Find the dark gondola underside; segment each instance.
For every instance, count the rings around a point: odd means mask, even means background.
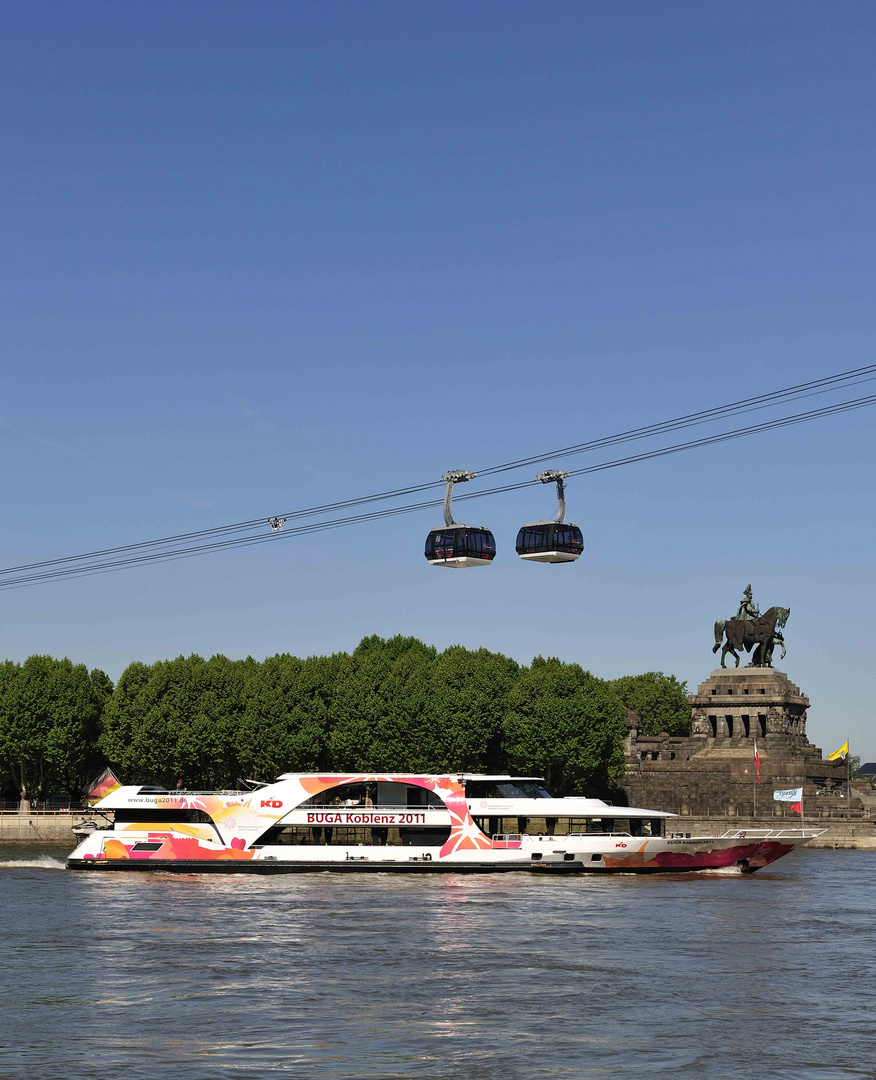
[[[424,555],[431,565],[454,567],[458,568],[489,565],[496,556],[496,544],[492,533],[487,529],[480,527],[458,526],[446,526],[431,530],[427,537]]]
[[[517,553],[523,560],[555,563],[575,561],[582,554],[584,544],[582,531],[576,525],[554,522],[537,522],[524,525],[519,531],[515,545]]]

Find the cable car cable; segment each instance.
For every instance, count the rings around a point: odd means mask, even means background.
[[[97,568],[121,568],[144,562],[159,561],[190,553],[195,554],[278,539],[283,535],[303,534],[415,511],[439,505],[440,501],[434,500],[380,510],[333,520],[302,525],[282,534],[248,536],[214,542],[168,552],[164,551],[154,552],[85,567],[69,567],[59,570],[24,576],[5,582],[0,582],[0,586],[71,576]],[[746,436],[865,406],[876,402],[876,395],[836,404],[816,410],[694,440],[574,470],[572,476],[596,472]],[[460,500],[483,497],[529,487],[536,482],[528,480],[458,497]]]
[[[817,387],[824,387],[814,393],[826,393],[839,388],[839,384],[855,385],[872,380],[858,377],[876,370],[876,364],[840,373],[696,413],[591,441],[480,470],[481,475],[489,475],[562,456],[652,436],[663,432],[705,423],[722,416],[742,413],[768,407],[782,400],[814,396],[810,391]],[[0,577],[48,565],[60,565],[127,551],[136,551],[262,527],[265,521],[279,520],[280,516],[250,520],[115,547],[0,569]],[[438,485],[437,480],[357,498],[286,512],[282,517],[286,519],[298,519],[425,491]]]
[[[120,569],[140,564],[193,556],[227,548],[275,541],[289,536],[321,531],[414,512],[441,505],[441,500],[431,500],[300,525],[284,531],[221,540],[168,551],[151,551],[87,565],[67,566],[50,570],[61,562],[86,558],[86,556],[71,557],[67,560],[51,560],[20,568],[39,572],[0,579],[0,588],[20,587],[52,580]],[[686,442],[572,470],[569,475],[584,475],[727,441],[865,407],[876,403],[876,394],[785,417],[779,418]],[[484,497],[530,487],[538,481],[527,480],[461,496],[459,500]],[[93,555],[97,558],[122,553],[123,549],[106,549]],[[255,524],[263,525],[263,519],[257,519]]]
[[[699,425],[724,416],[759,410],[784,401],[832,391],[872,380],[859,377],[876,371],[875,364],[840,373],[710,409],[579,444],[482,469],[480,475],[490,475],[561,457],[651,436],[685,427]],[[341,501],[319,505],[275,515],[129,544],[0,569],[0,577],[44,566],[73,563],[110,554],[141,550],[262,527],[266,521],[298,519],[426,491],[439,485],[440,481],[429,482]]]

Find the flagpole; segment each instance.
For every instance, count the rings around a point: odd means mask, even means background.
[[[847,817],[850,821],[851,815],[850,792],[850,743],[847,747],[846,759],[847,773],[847,804],[846,802],[847,810]]]
[[[758,770],[757,763],[757,752],[756,739],[754,742],[754,751],[755,765],[754,772],[753,795],[753,816],[756,820],[757,814],[757,774]]]

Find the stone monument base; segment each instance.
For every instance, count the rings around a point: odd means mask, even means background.
[[[809,700],[785,674],[772,668],[716,669],[689,699],[692,716],[692,733],[690,737],[639,736],[637,714],[628,714],[629,733],[626,742],[626,773],[621,785],[630,804],[692,815],[753,814],[780,815],[788,813],[787,805],[773,803],[772,793],[775,788],[803,787],[805,801],[824,810],[861,808],[853,787],[850,807],[846,799],[846,764],[824,760],[821,750],[809,743],[805,729]],[[754,747],[756,741],[760,764],[760,783],[756,785]]]

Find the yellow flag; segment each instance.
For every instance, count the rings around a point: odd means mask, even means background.
[[[849,749],[849,740],[847,739],[845,743],[837,750],[829,755],[828,756],[828,760],[844,759],[848,755]]]

